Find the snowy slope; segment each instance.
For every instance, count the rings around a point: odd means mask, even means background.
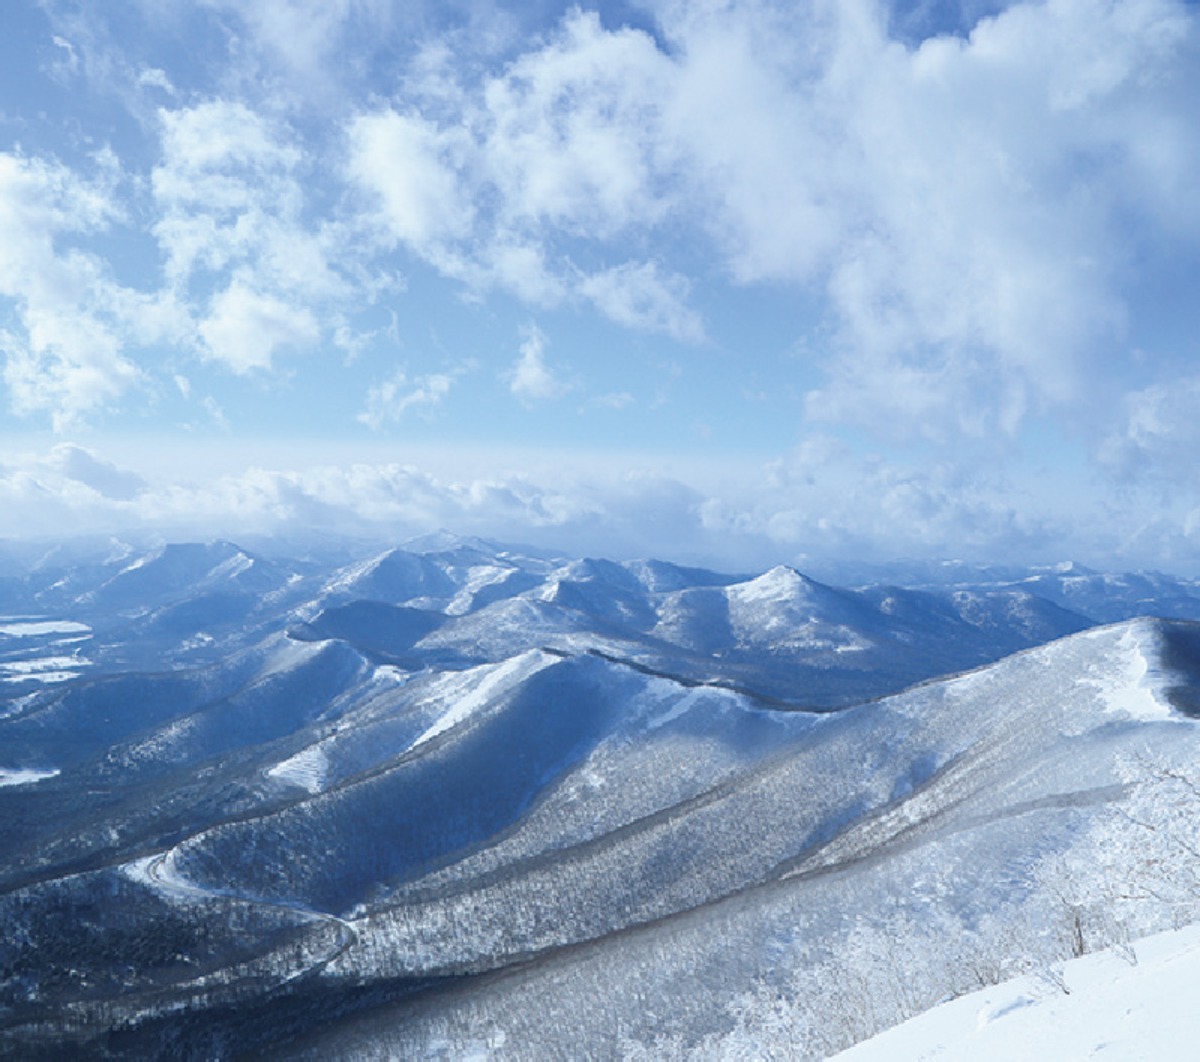
[[[1200,976],[1200,926],[1192,926],[1137,941],[1118,950],[1091,955],[946,1002],[837,1056],[838,1062],[911,1062],[940,1059],[944,1062],[1010,1062],[1015,1059],[1074,1059],[1101,1058],[1115,1062],[1189,1062],[1197,1056],[1195,986]]]
[[[1069,956],[1077,941],[1101,947],[1107,932],[1148,927],[1179,912],[1146,904],[1121,906],[1119,927],[1095,920],[1114,913],[1104,888],[1142,881],[1140,833],[1119,810],[1126,783],[1116,766],[1124,755],[1195,755],[1200,751],[1200,726],[1171,707],[1165,691],[1197,679],[1163,667],[1174,639],[1190,630],[1146,621],[1097,631],[1019,655],[992,667],[831,717],[812,717],[780,744],[781,754],[735,768],[718,784],[641,812],[555,849],[545,833],[577,800],[613,789],[613,763],[585,760],[563,783],[541,817],[458,864],[409,883],[380,907],[355,917],[356,942],[325,970],[328,979],[481,971],[521,960],[506,977],[459,983],[454,991],[334,1024],[301,1052],[314,1059],[332,1047],[368,1058],[466,1051],[482,1035],[515,1046],[515,1057],[549,1057],[587,1045],[596,1057],[763,1057],[816,1058],[979,983]],[[1111,866],[1070,909],[1057,868],[1064,859],[1098,865],[1103,852],[1113,853]],[[647,776],[677,772],[685,746],[666,744]],[[618,1051],[610,1039],[614,1021],[626,1036]],[[445,932],[468,923],[471,935]]]

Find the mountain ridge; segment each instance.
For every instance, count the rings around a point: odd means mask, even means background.
[[[26,1050],[68,1032],[90,1051],[115,1029],[121,1051],[222,1057],[226,1050],[424,1055],[442,1038],[464,1051],[483,1028],[501,1029],[517,1057],[562,1054],[568,1028],[602,1054],[616,1015],[627,1039],[618,1054],[720,1055],[775,1013],[786,1014],[806,1058],[866,1036],[863,999],[836,995],[823,1019],[813,1002],[869,973],[890,1002],[871,1004],[875,1028],[966,984],[978,969],[1054,960],[1082,933],[1097,944],[1121,925],[1152,929],[1164,912],[1149,899],[1106,906],[1084,895],[1066,918],[1062,898],[1089,875],[1054,878],[1061,862],[1104,863],[1114,880],[1143,881],[1136,824],[1121,809],[1150,783],[1122,772],[1145,756],[1156,785],[1200,751],[1200,623],[1140,617],[1102,626],[1013,584],[935,592],[892,586],[832,588],[783,565],[751,580],[656,562],[548,559],[438,539],[422,554],[390,550],[333,569],[271,560],[270,591],[243,588],[217,625],[187,604],[248,570],[238,547],[159,552],[199,578],[164,575],[90,613],[87,586],[154,567],[127,554],[70,581],[93,674],[0,690],[0,771],[0,912],[12,936],[0,949],[0,1050]],[[65,618],[6,635],[23,660],[69,636]],[[62,576],[47,571],[24,584],[27,601]],[[65,949],[65,911],[78,925],[75,950]],[[893,955],[903,978],[877,966],[877,954]],[[182,626],[158,622],[165,606]]]

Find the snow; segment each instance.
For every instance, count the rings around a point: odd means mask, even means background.
[[[51,634],[66,634],[75,635],[91,633],[91,628],[86,624],[74,621],[54,620],[19,620],[0,623],[0,634],[15,637],[26,637],[43,636]]]
[[[447,699],[451,701],[451,707],[413,742],[409,749],[415,749],[462,722],[479,710],[488,706],[503,687],[514,682],[523,680],[559,660],[557,656],[534,650],[521,654],[495,666],[489,665],[466,672],[461,676],[456,676]],[[460,680],[465,677],[469,681],[478,680],[478,684],[465,690],[459,695]]]
[[[444,610],[447,615],[461,615],[470,611],[476,594],[485,587],[503,582],[513,574],[514,568],[494,565],[481,565],[468,568],[465,581],[462,587],[454,596]]]
[[[32,784],[48,778],[54,777],[61,773],[58,769],[49,769],[45,770],[28,768],[20,768],[16,769],[0,768],[0,788]]]
[[[718,687],[707,686],[690,689],[682,688],[674,681],[656,678],[649,682],[642,696],[642,710],[648,713],[657,708],[669,705],[665,710],[651,716],[645,723],[646,731],[656,730],[681,717],[701,704],[711,709],[715,704],[724,707],[745,707],[745,699],[735,692]]]
[[[215,567],[209,574],[209,578],[225,577],[231,579],[253,568],[255,564],[255,559],[240,551]]]
[[[303,788],[310,793],[320,792],[323,788],[329,767],[328,759],[319,745],[313,745],[269,769],[266,774],[272,778]]]
[[[1147,624],[1135,622],[1128,625],[1122,633],[1113,653],[1106,659],[1103,672],[1079,679],[1081,684],[1091,686],[1100,691],[1106,711],[1136,719],[1149,721],[1166,719],[1171,716],[1171,710],[1165,698],[1159,696],[1161,677],[1151,673],[1146,653],[1147,644],[1153,636]],[[1104,632],[1089,632],[1085,637],[1102,636]]]
[[[195,885],[180,874],[175,865],[175,849],[169,849],[164,852],[141,858],[121,866],[120,870],[128,879],[152,889],[165,898],[190,903],[197,900],[206,901],[219,893]]]
[[[900,1062],[919,1059],[980,1062],[1006,1062],[1013,1059],[1082,1059],[1100,1056],[1109,1062],[1190,1060],[1196,1057],[1195,985],[1200,975],[1200,924],[1146,938],[1127,949],[1093,954],[1065,963],[1060,970],[1029,975],[952,1000],[833,1057],[844,1062]]]
[[[806,585],[806,581],[796,570],[780,565],[750,581],[730,587],[729,593],[731,598],[737,598],[745,602],[761,601],[770,602],[786,600],[802,592]]]
[[[300,597],[282,599],[276,628],[263,611],[241,637],[218,631],[228,662],[163,683],[135,680],[129,694],[148,701],[103,763],[115,782],[127,770],[138,795],[76,843],[105,855],[95,877],[40,883],[30,895],[47,911],[66,894],[147,903],[140,889],[92,890],[116,872],[181,905],[180,923],[246,933],[247,965],[219,969],[233,1008],[302,975],[367,986],[464,970],[505,971],[426,994],[390,1050],[391,1058],[493,1052],[539,1058],[604,1053],[652,1058],[785,1057],[822,1057],[942,999],[1072,953],[1063,908],[1089,948],[1179,923],[1160,898],[1168,875],[1181,894],[1200,874],[1171,844],[1195,840],[1188,795],[1200,732],[1158,699],[1164,686],[1198,687],[1193,657],[1163,650],[1191,644],[1173,627],[1138,621],[1014,656],[1001,663],[833,714],[777,711],[751,694],[764,685],[799,704],[839,682],[900,665],[906,644],[967,667],[984,658],[947,608],[918,597],[843,592],[781,567],[757,580],[641,592],[602,568],[517,570],[459,559],[430,561],[424,583],[456,615],[388,664],[345,643],[294,641],[282,634]],[[1153,975],[1156,952],[1142,943],[1138,968],[1110,955],[1105,966],[1067,967],[1068,997],[1044,974],[974,996],[955,1027],[871,1057],[1078,1057],[1097,1045],[1063,1046],[1030,1023],[1075,1021],[1061,1007],[1082,1001],[1091,983],[1117,1028],[1079,1019],[1114,1058],[1127,1011],[1120,978]],[[17,766],[57,763],[52,737],[88,735],[110,701],[86,685],[68,694],[27,685],[4,707],[14,734],[0,786],[26,786],[52,774]],[[254,925],[277,923],[285,908],[314,923],[318,963],[255,952]],[[190,769],[200,808],[169,850],[153,810]],[[68,660],[70,631],[56,627],[4,654],[40,676]],[[94,669],[122,665],[133,638],[84,612],[98,627]],[[1005,591],[979,613],[1001,641],[1026,599]],[[264,715],[221,771],[208,766],[241,740],[228,698]],[[399,561],[361,588],[407,594]],[[177,631],[138,651],[177,666]],[[66,623],[14,604],[0,625]],[[89,800],[90,773],[42,787]],[[31,816],[47,852],[78,850]],[[129,1015],[155,1014],[165,994],[130,998]],[[564,589],[563,608],[538,602],[539,585]],[[327,703],[303,688],[308,677],[332,683]],[[262,681],[311,663],[295,683]],[[131,909],[112,924],[118,934],[143,916]],[[5,789],[9,802],[36,799],[38,790]],[[324,910],[361,912],[352,928]]]
[[[381,566],[394,551],[389,550],[349,566],[343,569],[325,583],[324,594],[331,594],[343,591],[351,590],[362,580],[371,574]]]
[[[48,683],[64,682],[79,676],[79,667],[88,665],[89,661],[73,656],[51,656],[20,660],[11,660],[0,663],[0,676],[5,682],[14,683],[33,681]]]
[[[657,729],[678,718],[692,709],[700,700],[703,692],[699,690],[691,690],[678,699],[675,705],[663,713],[649,720],[646,725],[647,730]]]
[[[86,641],[92,637],[92,627],[82,622],[38,616],[10,616],[0,616],[0,638],[22,639],[17,646],[6,648],[5,659],[0,660],[0,681],[7,683],[21,683],[34,681],[46,684],[63,682],[79,677],[81,667],[89,666],[91,662],[78,655],[78,647],[67,656],[68,647]],[[35,640],[31,646],[28,640]]]
[[[279,674],[284,674],[303,665],[323,652],[323,642],[299,642],[285,637],[277,640],[270,653],[264,660],[255,680],[260,682]]]

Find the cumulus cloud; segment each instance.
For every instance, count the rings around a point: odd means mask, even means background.
[[[138,383],[141,373],[126,352],[127,343],[137,340],[151,341],[173,331],[178,317],[166,302],[143,298],[119,285],[102,257],[71,242],[105,231],[121,218],[103,173],[90,182],[64,166],[11,153],[0,153],[0,296],[12,300],[15,312],[11,326],[0,329],[0,348],[5,356],[4,375],[13,409],[19,414],[49,413],[57,428],[64,428],[115,401]]]
[[[237,102],[213,101],[160,113],[162,159],[152,172],[152,189],[159,216],[153,228],[166,259],[166,278],[180,297],[194,305],[203,354],[238,373],[270,368],[277,350],[311,348],[356,293],[338,267],[346,251],[333,227],[314,225],[307,218],[304,185],[305,155],[288,130]]]
[[[1200,132],[1182,110],[1195,39],[1182,6],[1163,1],[1016,4],[977,25],[968,38],[934,37],[908,49],[888,37],[881,7],[858,1],[835,5],[676,8],[663,22],[683,54],[682,69],[708,86],[681,94],[674,131],[696,147],[700,190],[712,197],[711,225],[738,277],[822,283],[834,310],[835,343],[827,384],[810,402],[809,413],[876,426],[883,411],[901,431],[1012,431],[1031,408],[1070,404],[1086,389],[1088,361],[1102,364],[1119,347],[1129,314],[1119,282],[1130,237],[1129,216],[1142,216],[1159,188],[1187,182],[1177,164],[1191,153],[1168,151],[1154,177],[1141,165],[1147,110]],[[718,115],[715,128],[700,132],[708,112]]]
[[[423,30],[424,3],[393,4],[384,0],[235,0],[198,0],[197,6],[216,14],[216,21],[226,37],[232,61],[224,76],[246,92],[266,85],[274,107],[295,111],[340,109],[348,86],[359,82],[371,56],[378,49],[394,60],[395,41]]]
[[[934,461],[889,457],[877,452],[860,452],[833,436],[816,434],[805,437],[791,453],[771,464],[767,472],[770,489],[732,515],[718,508],[709,515],[715,525],[734,518],[742,529],[757,531],[780,543],[802,544],[805,551],[827,556],[874,558],[938,555],[974,559],[996,555],[1000,551],[1041,558],[1062,547],[1060,513],[1051,512],[997,466],[982,466],[971,453]],[[1074,494],[1081,507],[1095,502]],[[1082,536],[1076,536],[1075,543],[1083,549]]]
[[[242,376],[278,367],[287,352],[333,346],[348,363],[369,364],[387,312],[410,326],[399,299],[442,298],[447,277],[482,321],[553,312],[562,362],[576,361],[558,321],[592,312],[640,334],[659,363],[683,357],[668,344],[705,342],[700,293],[726,328],[745,288],[781,329],[794,302],[798,353],[786,381],[760,359],[753,387],[804,388],[799,431],[827,430],[824,469],[803,446],[752,492],[708,492],[679,505],[706,535],[744,536],[772,547],[881,541],[917,551],[1006,540],[1033,549],[1071,522],[1036,484],[992,472],[992,450],[1026,446],[1021,431],[1045,427],[1095,449],[1100,470],[1136,497],[1154,479],[1156,517],[1137,526],[1076,484],[1083,507],[1122,529],[1118,548],[1176,550],[1200,522],[1162,497],[1164,484],[1188,482],[1200,397],[1193,361],[1198,314],[1189,290],[1200,231],[1200,18],[1181,0],[1054,0],[964,5],[957,35],[916,34],[914,11],[872,0],[668,0],[638,10],[654,32],[615,25],[607,11],[485,17],[486,33],[457,9],[380,62],[370,32],[423,17],[374,0],[269,0],[253,5],[211,0],[160,15],[173,28],[198,26],[229,47],[207,67],[169,63],[142,40],[122,54],[100,6],[46,5],[88,85],[127,83],[111,97],[128,108],[144,136],[109,150],[62,141],[69,165],[37,150],[0,152],[0,346],[9,408],[66,430],[188,375],[180,396],[220,415],[209,364]],[[455,514],[590,512],[587,493],[500,477],[451,486],[398,476],[435,523]],[[261,474],[205,495],[237,512],[343,512],[347,477]],[[372,426],[444,407],[454,374],[383,376],[379,369],[359,419]],[[5,491],[51,482],[73,499],[127,513],[173,512],[163,490],[105,498],[49,460],[13,471]],[[531,330],[501,381],[526,405],[566,394],[570,370],[548,359],[544,334]],[[581,406],[632,404],[635,381],[605,380],[610,397],[584,396]],[[366,495],[392,498],[388,477],[362,473]],[[129,265],[148,237],[160,257]],[[541,32],[511,32],[526,16]]]
[[[597,13],[574,10],[498,64],[491,55],[460,63],[461,27],[428,42],[401,70],[392,95],[346,119],[344,178],[363,196],[359,218],[316,215],[305,187],[320,160],[278,100],[207,99],[158,112],[162,155],[151,176],[156,236],[173,289],[203,320],[213,291],[232,290],[232,274],[265,299],[314,313],[320,330],[332,301],[374,297],[347,260],[399,246],[479,294],[496,288],[540,307],[589,306],[622,326],[690,342],[703,338],[704,326],[690,299],[698,250],[737,284],[784,284],[824,296],[829,312],[823,383],[808,405],[809,416],[933,435],[1014,432],[1030,414],[1087,402],[1091,366],[1112,361],[1144,313],[1127,283],[1133,256],[1200,239],[1200,121],[1188,104],[1198,86],[1196,15],[1177,0],[1060,0],[1010,4],[962,34],[902,43],[876,0],[756,3],[663,3],[653,9],[658,34],[604,23]],[[339,46],[396,24],[383,5],[349,0],[328,4],[276,0],[248,7],[212,0],[204,5],[298,76],[330,73]],[[128,387],[137,368],[129,375],[111,374],[105,402]],[[170,79],[142,66],[141,83],[169,89]],[[28,393],[24,408],[46,408],[63,397],[58,398]]]
[[[200,323],[199,329],[209,356],[238,373],[270,368],[275,351],[283,346],[303,347],[313,345],[320,336],[319,323],[307,308],[290,305],[272,295],[256,291],[240,280],[236,280],[213,298],[208,316]]]
[[[22,415],[47,414],[60,432],[109,409],[119,409],[127,394],[146,380],[145,351],[164,347],[194,351],[239,373],[270,367],[277,350],[316,346],[328,322],[359,301],[372,300],[380,287],[369,271],[359,270],[352,285],[340,271],[358,252],[332,221],[313,223],[307,214],[302,171],[306,158],[285,129],[238,102],[212,101],[158,113],[161,156],[147,183],[150,201],[130,203],[128,177],[111,151],[96,152],[88,176],[78,168],[17,153],[0,153],[0,298],[10,299],[14,313],[0,320],[5,380],[12,409]],[[143,274],[140,289],[116,280],[108,255],[113,245],[128,235],[136,247],[143,208],[149,205],[150,230],[164,254],[162,278]]]
[[[545,359],[546,337],[536,326],[531,326],[525,339],[520,346],[520,356],[508,375],[510,391],[524,404],[529,405],[558,398],[570,391],[570,386],[552,371]]]
[[[296,73],[311,76],[319,75],[324,65],[322,61],[338,44],[340,33],[352,8],[360,5],[354,0],[263,0],[250,4],[240,3],[233,0],[200,0],[204,5],[236,16],[249,30],[253,40],[261,49],[274,55]]]
[[[358,117],[350,127],[350,176],[379,200],[383,221],[395,239],[410,246],[415,252],[436,261],[446,255],[445,243],[470,231],[472,207],[460,173],[464,161],[461,157],[462,134],[456,130],[442,130],[422,118],[389,111]]]
[[[308,224],[305,217],[304,154],[286,128],[275,125],[239,102],[211,101],[192,107],[160,111],[162,158],[150,176],[158,217],[152,228],[166,258],[166,277],[179,286],[235,268],[253,268],[258,285],[270,285],[275,294],[309,298],[335,297],[345,293],[345,283],[331,262],[336,252],[330,241],[336,234]]]
[[[472,116],[480,132],[482,160],[489,179],[500,194],[500,222],[511,226],[562,227],[602,239],[653,219],[667,208],[657,184],[668,161],[655,158],[662,146],[655,136],[660,124],[656,112],[672,73],[670,62],[647,34],[630,29],[604,30],[597,15],[576,10],[564,18],[559,32],[543,45],[517,58],[501,75],[489,77],[482,87],[481,113]]]
[[[1139,312],[1124,291],[1131,247],[1196,232],[1199,120],[1187,103],[1197,87],[1195,16],[1175,0],[1061,0],[1013,4],[961,36],[934,36],[909,46],[890,37],[886,8],[870,0],[841,3],[663,4],[654,9],[667,49],[644,31],[605,28],[595,14],[576,12],[502,70],[469,83],[431,59],[410,91],[411,111],[359,118],[353,164],[396,202],[386,211],[393,233],[442,270],[481,287],[496,285],[545,303],[580,297],[623,326],[693,340],[703,333],[684,276],[657,262],[626,261],[582,270],[566,266],[567,241],[583,239],[601,252],[629,233],[675,232],[681,224],[707,234],[729,276],[740,284],[785,283],[824,293],[831,311],[825,382],[809,404],[810,416],[930,435],[1012,433],[1030,414],[1087,402],[1091,367],[1117,356]],[[376,126],[392,139],[361,134]]]
[[[355,118],[349,129],[351,179],[375,198],[382,223],[391,236],[445,274],[482,291],[496,287],[541,306],[582,300],[623,326],[694,340],[703,333],[697,314],[685,304],[690,290],[686,279],[649,261],[581,270],[563,244],[573,237],[606,246],[654,224],[671,210],[672,171],[678,160],[666,157],[658,108],[671,76],[671,63],[648,34],[630,29],[605,30],[594,13],[568,13],[555,34],[496,73],[463,85],[449,50],[432,45],[416,64],[409,110],[387,109]]]
[[[153,88],[158,89],[173,97],[177,95],[176,90],[165,71],[156,67],[149,67],[143,69],[137,76],[137,86],[145,88]]]
[[[0,453],[0,498],[12,537],[59,535],[65,526],[105,532],[179,538],[326,531],[364,536],[392,544],[435,527],[586,554],[635,557],[661,554],[664,539],[674,543],[674,556],[727,565],[734,554],[705,531],[700,515],[705,495],[680,480],[652,469],[584,472],[563,465],[531,471],[521,458],[508,463],[503,455],[491,454],[491,467],[453,474],[403,463],[364,461],[335,464],[302,462],[285,467],[256,464],[248,458],[243,467],[216,474],[193,474],[186,481],[123,469],[95,453],[69,444],[47,452]]]

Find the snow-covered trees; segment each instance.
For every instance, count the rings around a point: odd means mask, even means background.
[[[1071,849],[1047,859],[1039,869],[1039,881],[1057,902],[1061,927],[1075,955],[1114,945],[1123,945],[1133,938],[1200,920],[1200,765],[1161,752],[1124,755],[1116,764],[1125,794],[1098,813]]]

